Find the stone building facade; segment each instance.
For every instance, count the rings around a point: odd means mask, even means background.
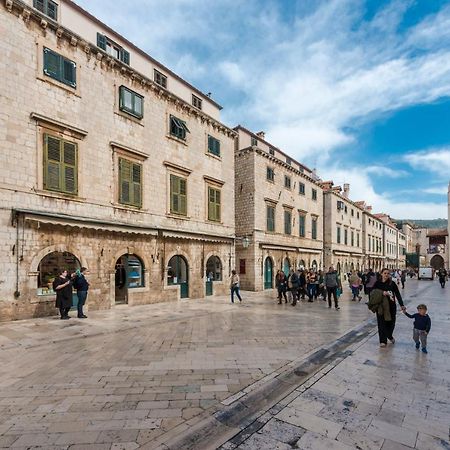
[[[241,126],[234,128],[238,134],[235,156],[235,198],[237,243],[236,248],[236,265],[240,276],[242,288],[258,291],[275,287],[275,275],[277,270],[288,272],[290,268],[312,268],[321,269],[323,265],[322,253],[323,243],[323,191],[313,171],[293,159],[265,140],[263,133],[253,133]]]
[[[372,213],[372,206],[366,206],[364,202],[358,202],[363,209],[363,248],[365,268],[371,268],[376,271],[380,271],[384,266],[383,235],[383,222]]]
[[[363,210],[359,203],[353,202],[349,197],[350,186],[345,183],[342,189],[340,186],[334,186],[332,181],[324,181],[322,185],[324,192],[324,255],[325,267],[333,266],[340,273],[346,274],[353,270],[359,271],[364,269],[363,240]]]
[[[35,9],[32,1],[7,0],[0,5],[0,45],[4,56],[0,61],[2,80],[0,87],[0,211],[1,237],[0,316],[2,321],[55,313],[51,283],[60,268],[74,271],[81,266],[89,267],[91,288],[88,300],[89,310],[111,308],[117,303],[138,304],[227,292],[230,270],[234,265],[234,131],[220,123],[220,108],[218,104],[70,1],[38,2]]]

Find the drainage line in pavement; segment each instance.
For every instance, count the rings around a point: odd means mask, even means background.
[[[241,433],[247,436],[250,429],[258,429],[258,418],[333,361],[341,361],[353,353],[348,347],[359,342],[373,333],[375,323],[374,319],[369,320],[350,331],[332,343],[318,349],[295,367],[286,370],[256,389],[242,396],[238,400],[195,425],[188,432],[163,443],[168,449],[187,450],[200,449],[198,450],[215,449],[228,440],[243,441],[238,437]]]

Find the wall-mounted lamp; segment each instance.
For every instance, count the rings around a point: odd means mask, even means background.
[[[244,236],[242,237],[236,237],[235,240],[238,241],[242,242],[243,249],[244,248],[248,248],[250,244],[250,238],[248,236]]]

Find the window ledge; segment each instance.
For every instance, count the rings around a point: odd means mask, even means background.
[[[143,117],[142,119],[138,119],[135,117],[131,115],[121,111],[114,111],[114,114],[118,116],[122,117],[131,121],[142,127],[144,127],[144,124],[142,123]]]
[[[71,200],[77,202],[82,203],[86,201],[86,198],[75,195],[68,194],[56,192],[55,191],[39,190],[35,189],[34,192],[39,195],[46,197],[61,199],[66,200]]]
[[[44,76],[39,74],[36,78],[41,81],[54,85],[80,98],[82,97],[80,96],[78,88],[78,83],[76,88],[74,88],[70,86],[56,80],[50,77]]]
[[[183,220],[190,220],[191,218],[190,216],[184,215],[178,215],[174,213],[168,212],[170,213],[166,213],[166,216],[170,218],[178,219]]]
[[[187,147],[188,145],[185,140],[183,140],[174,136],[170,134],[166,134],[166,138],[167,138],[174,141],[179,143]]]
[[[114,208],[123,210],[127,211],[142,212],[148,212],[148,209],[145,209],[140,207],[129,205],[124,204],[116,202],[111,202],[111,204]]]
[[[212,225],[223,225],[223,221],[216,221],[208,219],[206,219],[205,222]]]
[[[206,151],[205,154],[209,157],[210,157],[219,161],[222,161],[222,157],[214,154],[210,152]]]

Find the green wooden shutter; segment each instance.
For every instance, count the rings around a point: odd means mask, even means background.
[[[212,221],[216,220],[215,215],[215,193],[213,189],[209,187],[208,188],[208,220]]]
[[[61,59],[63,59],[62,64],[62,81],[69,85],[73,87],[76,87],[76,64],[73,62],[64,58]]]
[[[47,14],[51,19],[56,20],[57,20],[57,7],[56,3],[52,2],[51,0],[47,0]]]
[[[187,215],[187,183],[185,179],[179,178],[179,182],[180,210],[180,214]]]
[[[61,56],[47,48],[44,48],[44,66],[43,70],[45,74],[55,79],[60,80],[61,78]]]
[[[142,179],[141,181],[142,173],[142,168],[141,164],[133,164],[132,166],[133,196],[132,202],[134,206],[142,207]]]
[[[33,6],[37,9],[42,12],[44,12],[44,0],[34,0]]]
[[[216,211],[216,220],[220,222],[221,218],[221,194],[220,190],[216,190],[216,203],[215,207]]]
[[[129,65],[130,63],[130,53],[127,51],[123,49],[121,49],[120,52],[120,60],[126,64]]]
[[[44,187],[50,190],[60,190],[61,188],[61,141],[58,139],[48,135],[44,135]]]
[[[106,36],[100,33],[97,33],[97,46],[102,49],[106,51],[106,47],[107,43]]]
[[[131,179],[132,171],[131,162],[125,159],[119,158],[119,202],[122,203],[129,204],[131,199],[130,190],[131,192]]]
[[[63,177],[62,189],[64,192],[76,194],[77,192],[77,148],[76,144],[63,141],[63,169],[62,173]]]

